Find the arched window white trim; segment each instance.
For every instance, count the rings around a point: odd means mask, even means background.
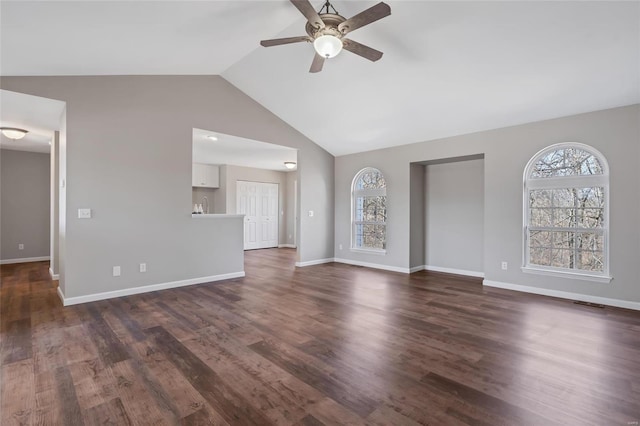
[[[594,148],[580,143],[560,143],[544,148],[532,157],[524,170],[523,213],[523,272],[603,282],[610,282],[609,256],[609,166],[604,156]]]
[[[386,254],[386,182],[383,175],[378,169],[368,167],[359,171],[355,176],[352,182],[351,201],[351,250],[380,254]]]

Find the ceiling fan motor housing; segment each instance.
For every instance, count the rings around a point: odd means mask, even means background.
[[[340,15],[326,13],[328,14],[321,14],[319,15],[326,27],[322,28],[316,28],[312,26],[308,21],[306,24],[305,29],[308,35],[314,40],[319,37],[325,35],[330,35],[341,39],[345,35],[338,29],[338,25],[347,20]]]

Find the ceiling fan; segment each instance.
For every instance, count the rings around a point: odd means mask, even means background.
[[[304,36],[265,40],[259,42],[262,46],[267,47],[300,42],[312,42],[316,51],[309,72],[314,73],[320,72],[326,59],[335,57],[343,48],[349,51],[372,61],[378,61],[384,53],[345,37],[350,32],[390,15],[391,11],[390,6],[382,2],[348,19],[338,14],[338,13],[328,0],[317,13],[308,0],[289,0],[308,20],[305,29],[308,35]]]

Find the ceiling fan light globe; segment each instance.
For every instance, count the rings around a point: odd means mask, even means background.
[[[321,56],[328,59],[337,56],[343,48],[343,44],[341,40],[335,36],[329,35],[322,35],[314,40],[314,47],[317,53]]]

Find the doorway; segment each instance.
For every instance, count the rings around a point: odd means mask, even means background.
[[[279,185],[276,183],[271,183],[244,181],[237,181],[237,214],[245,214],[244,227],[244,250],[278,247],[278,241],[279,231],[278,222],[279,200]]]

